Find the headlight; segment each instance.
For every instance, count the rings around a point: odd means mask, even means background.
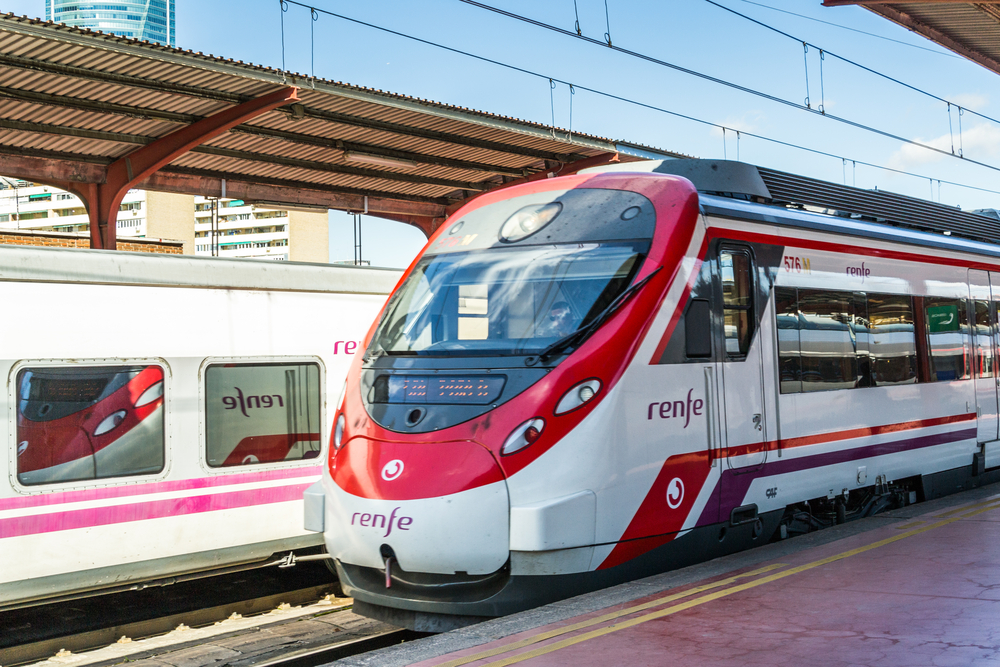
[[[100,422],[94,431],[93,436],[99,436],[105,434],[113,430],[123,422],[127,414],[125,410],[120,410],[111,414]]]
[[[335,449],[339,449],[342,445],[342,441],[346,420],[344,415],[342,412],[338,417],[335,425],[333,443]]]
[[[135,402],[135,407],[141,407],[154,401],[163,396],[163,381],[159,381],[154,384],[145,390]]]
[[[547,204],[527,206],[517,211],[504,222],[499,235],[500,240],[506,242],[516,242],[535,233],[550,223],[561,212],[562,204],[558,202],[552,202]]]
[[[508,436],[501,449],[501,455],[505,456],[521,450],[536,441],[540,436],[545,424],[544,420],[540,418],[535,418],[520,425]]]
[[[570,389],[560,400],[554,412],[557,416],[575,410],[591,400],[600,390],[601,382],[596,379],[592,379],[579,384]]]

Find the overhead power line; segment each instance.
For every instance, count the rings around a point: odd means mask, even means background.
[[[603,97],[672,116],[699,124],[753,138],[770,143],[885,171],[973,190],[1000,195],[999,191],[926,176],[910,172],[850,158],[757,134],[740,130],[619,95],[577,84],[514,65],[462,50],[327,10],[321,9],[293,0],[278,0],[282,6],[294,5],[365,27],[470,58],[551,82],[562,84],[576,90],[581,90]],[[1000,168],[965,158],[964,161],[999,172]],[[951,153],[930,147],[926,147],[947,156]],[[900,139],[906,143],[923,146],[916,142]]]

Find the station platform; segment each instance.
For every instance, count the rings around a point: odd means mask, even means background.
[[[716,560],[559,602],[548,606],[337,662],[343,666],[498,667],[507,665],[584,667],[594,665],[744,666],[748,665],[791,666],[1000,665],[1000,485],[995,484],[775,543]]]

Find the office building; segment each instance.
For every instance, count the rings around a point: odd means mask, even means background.
[[[158,43],[163,45],[176,46],[175,17],[175,0],[105,0],[97,2],[85,0],[45,0],[45,16],[47,20],[87,29]]]

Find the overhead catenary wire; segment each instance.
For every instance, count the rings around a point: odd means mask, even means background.
[[[283,4],[291,4],[335,17],[342,20],[480,61],[555,83],[559,83],[603,97],[661,113],[723,131],[728,128],[724,125],[628,98],[608,92],[574,83],[490,58],[465,51],[327,10],[313,7],[295,0],[278,0]],[[766,136],[740,130],[742,135],[777,145],[840,160],[845,159],[850,160],[854,163],[889,172],[921,179],[931,178],[924,175],[854,159]],[[969,185],[952,181],[942,180],[943,183],[967,189],[995,194],[1000,194],[1000,190],[996,190]],[[1000,172],[998,167],[966,159],[965,162]],[[946,151],[929,147],[933,150],[947,156],[951,154]],[[903,139],[907,143],[920,144]],[[732,127],[727,129],[736,132]]]
[[[962,156],[937,147],[839,116],[813,109],[807,104],[803,104],[703,73],[641,53],[603,43],[596,39],[581,35],[577,35],[571,31],[518,14],[473,0],[458,0],[461,2],[577,39],[608,48],[620,53],[643,60],[720,85],[803,111],[807,111],[852,127],[947,156],[953,157],[995,171],[1000,171],[1000,167]],[[896,80],[827,51],[826,53],[891,80]],[[947,104],[947,100],[900,82],[903,85]],[[704,0],[709,3],[741,16],[738,12],[717,4],[711,0]],[[1000,124],[1000,121],[970,110],[969,111],[987,120]],[[808,45],[809,43],[760,23],[766,27]],[[466,54],[486,61],[497,62],[470,54]],[[456,49],[437,45],[447,49],[462,53]],[[761,22],[745,17],[756,23]],[[514,69],[521,69],[514,66],[508,66]]]

